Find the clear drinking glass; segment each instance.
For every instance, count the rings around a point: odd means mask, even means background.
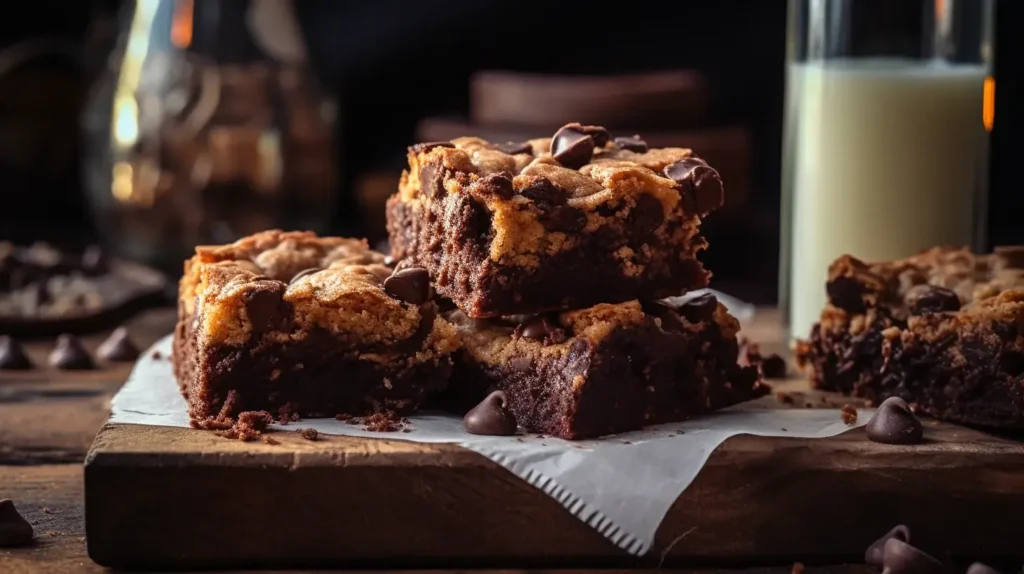
[[[805,337],[826,303],[824,284],[830,262],[845,253],[869,261],[902,258],[936,245],[982,246],[987,192],[988,137],[994,118],[993,40],[993,0],[790,0],[787,40],[786,97],[783,146],[780,305],[791,338]]]

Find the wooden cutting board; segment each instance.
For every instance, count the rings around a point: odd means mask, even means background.
[[[296,567],[591,567],[720,564],[859,561],[867,544],[899,522],[910,525],[917,543],[965,558],[1022,556],[1020,516],[1024,515],[1024,444],[929,420],[923,446],[889,446],[867,442],[862,429],[821,440],[737,436],[723,444],[665,517],[651,551],[643,559],[629,556],[541,492],[486,458],[453,445],[428,445],[400,441],[332,437],[311,442],[290,431],[272,434],[281,444],[244,443],[189,429],[110,424],[100,431],[87,458],[85,473],[86,530],[90,557],[104,566],[127,568]],[[803,402],[842,404],[842,399],[809,391],[802,379],[779,382],[778,391],[804,394],[792,405],[767,396],[758,403],[763,409],[803,408]],[[747,331],[770,350],[780,342],[771,314]]]

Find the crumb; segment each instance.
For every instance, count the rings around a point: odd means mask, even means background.
[[[317,441],[319,438],[319,433],[315,429],[309,428],[298,431],[304,440],[305,439],[311,441]]]
[[[364,430],[375,432],[395,432],[401,430],[404,425],[402,418],[389,411],[385,411],[372,414],[363,419]]]
[[[809,402],[808,402],[804,404],[805,408],[814,408],[815,405],[813,403]]]
[[[154,350],[151,355],[151,359],[155,360],[159,360],[163,359],[163,355],[158,350]]]
[[[519,437],[518,437],[515,439],[519,442],[525,442],[523,438]]]
[[[405,433],[409,433],[412,432],[413,429],[409,428],[403,428],[401,432]]]
[[[81,543],[85,543],[86,542],[86,538],[84,537],[79,537],[78,536],[77,541]]]
[[[685,434],[685,431],[681,430],[677,430],[676,432],[675,430],[675,435],[681,435]]]
[[[799,562],[795,562],[792,567],[791,574],[804,574],[805,568],[803,564]]]
[[[54,514],[54,511],[47,507],[45,507],[41,510],[45,514]]]
[[[345,413],[341,413],[343,414],[339,414],[335,415],[335,419],[339,421],[348,421],[355,417],[353,417],[353,415]]]
[[[781,428],[781,431],[786,432],[788,432],[788,429],[786,428]]]
[[[282,425],[286,425],[291,422],[295,422],[301,419],[298,414],[297,405],[291,401],[281,406],[278,411],[278,422]]]
[[[775,396],[777,401],[784,404],[794,404],[794,398],[789,394],[781,391],[777,391]]]
[[[203,421],[203,427],[211,430],[218,429],[215,435],[224,438],[240,440],[244,442],[248,442],[260,437],[262,433],[273,420],[269,412],[265,411],[246,411],[238,414],[237,420],[232,420],[228,415],[228,402],[232,402],[233,395],[229,395],[229,400],[222,409],[220,414],[216,417]]]
[[[842,407],[841,412],[841,419],[845,425],[852,425],[856,423],[858,416],[857,410],[852,404],[847,404]]]
[[[52,530],[47,532],[47,535],[51,537],[55,537],[59,535],[58,534],[56,531],[52,531]]]
[[[262,440],[265,444],[270,445],[278,445],[282,444],[276,439],[272,437],[264,435],[262,438]]]
[[[621,442],[625,445],[629,445],[633,444],[632,442],[628,440],[625,440]]]

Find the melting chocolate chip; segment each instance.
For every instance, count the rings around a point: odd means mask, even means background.
[[[485,194],[495,196],[505,200],[509,200],[513,197],[515,192],[512,176],[509,172],[499,172],[483,176],[476,184],[476,188]]]
[[[881,404],[866,425],[866,433],[869,440],[880,443],[901,445],[916,444],[922,442],[923,432],[923,425],[911,411],[910,406],[900,397],[890,397]]]
[[[767,378],[784,378],[787,373],[787,365],[785,359],[777,354],[772,354],[762,359],[760,363],[760,369],[763,376]]]
[[[586,215],[582,210],[568,205],[560,205],[552,209],[543,220],[544,227],[551,231],[571,233],[583,229],[586,225],[587,220]]]
[[[20,344],[10,336],[0,335],[0,370],[25,370],[33,368],[33,364]]]
[[[536,315],[526,319],[518,328],[520,336],[527,338],[544,342],[546,344],[562,344],[567,338],[565,331],[557,323],[557,322],[547,315]]]
[[[261,289],[248,292],[245,297],[247,314],[254,333],[258,335],[272,331],[286,331],[290,324],[292,315],[291,304],[283,299],[284,285],[279,283],[281,289]]]
[[[614,139],[614,143],[618,148],[638,153],[644,153],[648,151],[648,144],[637,135],[630,137],[617,137]]]
[[[894,538],[909,543],[910,539],[910,531],[908,527],[904,525],[897,525],[883,536],[876,540],[869,546],[865,552],[865,562],[869,565],[881,567],[883,563],[884,548],[886,543],[889,539]]]
[[[687,207],[699,215],[703,216],[722,206],[724,199],[724,190],[720,174],[700,158],[690,157],[665,167],[664,172],[667,177],[675,181],[682,194]]]
[[[883,574],[941,574],[945,571],[941,562],[917,548],[897,538],[890,538],[884,543],[882,562]]]
[[[33,529],[31,525],[17,510],[11,499],[4,499],[0,501],[0,547],[11,547],[25,544],[31,541],[33,537]]]
[[[418,143],[410,147],[409,151],[416,154],[428,152],[436,148],[455,148],[456,146],[450,142],[436,141],[438,142],[430,142]]]
[[[664,217],[664,212],[662,204],[658,199],[648,194],[640,194],[635,197],[636,204],[630,212],[630,220],[633,228],[638,237],[642,240],[646,240],[652,236],[657,228],[662,224]]]
[[[861,312],[866,308],[863,300],[864,288],[861,284],[849,277],[838,277],[831,281],[827,282],[826,289],[829,301],[834,306],[851,313],[857,313]]]
[[[415,305],[420,305],[430,300],[430,279],[428,271],[421,267],[407,267],[397,271],[384,281],[383,286],[385,293],[398,300]]]
[[[966,570],[966,574],[1001,574],[999,570],[979,562],[975,562],[970,565]]]
[[[556,186],[549,180],[545,178],[538,178],[518,192],[523,196],[533,201],[542,209],[548,209],[554,206],[562,205],[567,202],[567,197],[566,193]]]
[[[447,192],[443,185],[444,179],[444,170],[430,163],[426,163],[420,167],[419,177],[421,188],[421,192],[428,197],[437,198],[443,197]]]
[[[114,330],[111,334],[97,349],[97,355],[102,359],[113,362],[128,361],[133,361],[137,359],[140,354],[139,350],[135,344],[130,338],[128,330],[122,326]]]
[[[498,150],[510,155],[523,154],[523,153],[532,154],[533,150],[532,143],[528,142],[508,142],[501,144],[496,144],[495,146]]]
[[[518,426],[515,416],[508,408],[508,402],[507,395],[502,391],[494,391],[479,404],[468,412],[464,418],[464,427],[467,432],[477,435],[502,436],[515,435]]]
[[[317,272],[321,270],[321,268],[309,268],[303,270],[299,272],[290,279],[289,285],[295,284],[299,280],[302,278]],[[386,260],[384,264],[387,264]]]
[[[583,127],[578,124],[568,124],[557,131],[551,141],[551,157],[565,167],[571,169],[579,169],[590,162],[596,145],[595,139],[584,131]]]
[[[912,313],[916,315],[931,313],[950,312],[954,312],[959,310],[961,306],[960,300],[957,294],[951,290],[943,287],[935,286],[930,285],[921,290],[921,292],[915,295],[910,302],[910,308]]]
[[[55,347],[49,355],[48,360],[50,365],[55,368],[63,370],[85,370],[94,368],[94,362],[88,352],[82,345],[78,338],[69,334],[62,334],[57,338]]]
[[[718,306],[718,300],[713,294],[705,292],[693,298],[678,306],[677,310],[681,316],[691,323],[698,323],[708,321],[712,319]]]

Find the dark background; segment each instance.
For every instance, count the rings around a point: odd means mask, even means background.
[[[774,297],[776,278],[786,7],[784,0],[665,1],[639,0],[603,4],[576,0],[447,0],[443,2],[298,0],[297,6],[317,74],[340,103],[338,128],[342,202],[335,216],[336,228],[347,233],[373,233],[353,205],[356,181],[371,170],[401,170],[406,145],[413,141],[418,120],[426,117],[467,115],[470,74],[483,69],[580,74],[603,74],[684,68],[704,71],[710,84],[711,108],[701,127],[742,124],[752,136],[749,214],[741,230],[712,236],[708,262],[719,280],[756,284],[767,299]],[[116,10],[117,1],[38,0],[14,4],[0,23],[0,52],[22,41],[43,37],[60,39],[71,58],[47,58],[35,65],[6,75],[0,59],[0,239],[28,240],[58,236],[88,238],[95,233],[81,193],[78,119],[91,77],[104,65],[115,31],[95,17]],[[1018,52],[1024,2],[1000,1],[997,7],[997,99],[990,184],[990,244],[1024,243],[1024,197],[1015,178],[1022,110]]]

